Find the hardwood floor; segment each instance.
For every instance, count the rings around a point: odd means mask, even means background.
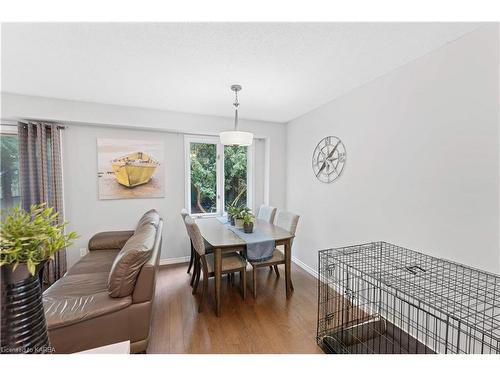
[[[285,299],[284,270],[280,265],[281,278],[277,278],[274,272],[266,268],[258,270],[258,288],[256,301],[248,291],[246,300],[242,300],[238,274],[235,278],[234,285],[228,285],[226,277],[223,278],[221,299],[222,313],[220,318],[215,317],[214,279],[209,279],[209,292],[203,313],[197,311],[200,293],[195,296],[191,295],[192,289],[189,285],[190,275],[186,273],[188,263],[161,267],[158,275],[152,320],[151,337],[147,353],[322,353],[315,342],[317,310],[317,280],[297,266],[292,265],[292,276],[295,290],[289,300]],[[251,272],[250,267],[247,271],[247,287],[251,289]]]

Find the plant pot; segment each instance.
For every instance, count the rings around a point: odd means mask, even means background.
[[[253,233],[253,222],[249,223],[244,223],[244,232],[247,233]]]
[[[228,223],[232,223],[233,218],[232,215],[228,214],[227,217],[227,219]]]
[[[34,276],[30,274],[25,264],[19,264],[15,270],[12,265],[4,265],[0,267],[1,281],[1,312],[0,353],[25,353],[41,354],[52,352],[50,348],[42,299],[42,294],[39,277],[39,272],[43,268],[43,264],[38,265]]]
[[[235,226],[235,218],[232,216],[231,215],[230,224],[233,226]]]
[[[242,229],[243,227],[244,222],[243,219],[235,219],[235,224],[234,224],[237,229]]]

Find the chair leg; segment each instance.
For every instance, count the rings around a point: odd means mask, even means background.
[[[188,268],[187,273],[190,273],[192,267],[194,263],[194,251],[192,245],[191,246],[191,252],[189,264]]]
[[[195,275],[196,273],[196,279],[194,284],[192,293],[193,295],[196,294],[197,288],[199,283],[201,267],[199,257],[197,260],[197,265]],[[205,280],[205,275],[204,278]]]
[[[256,294],[257,282],[256,267],[252,267],[253,275],[253,288],[252,290],[254,299],[256,299]]]
[[[190,283],[190,286],[193,286],[194,282],[196,278],[197,271],[199,266],[199,259],[197,255],[198,254],[194,254],[193,265],[193,271]]]
[[[273,270],[273,266],[269,266],[269,269],[272,273]]]
[[[280,276],[279,269],[278,271],[278,267],[279,266],[275,265],[273,267],[277,277],[279,278]]]
[[[207,295],[208,283],[208,277],[206,273],[204,272],[203,276],[203,280],[202,291],[198,312],[201,313],[203,309],[205,299]]]
[[[246,298],[246,268],[240,271],[240,282],[242,289],[243,296],[243,300],[247,299]]]

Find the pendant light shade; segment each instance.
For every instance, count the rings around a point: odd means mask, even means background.
[[[250,146],[253,141],[253,134],[249,132],[237,131],[227,131],[220,133],[220,140],[223,145],[231,145]]]
[[[235,107],[235,126],[233,131],[227,131],[219,133],[221,143],[224,145],[229,145],[250,146],[253,141],[253,134],[249,132],[239,131],[238,128],[238,109],[239,105],[238,98],[238,92],[243,88],[239,85],[232,85],[231,90],[235,92],[235,101],[233,104]]]

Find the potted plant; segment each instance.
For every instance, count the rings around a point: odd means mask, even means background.
[[[227,210],[228,214],[228,222],[232,225],[234,226],[235,224],[235,218],[238,212],[238,207],[237,207],[233,205],[229,205]]]
[[[61,249],[70,245],[77,236],[75,232],[64,234],[64,229],[67,223],[57,224],[58,213],[44,204],[31,206],[29,211],[16,207],[7,212],[2,212],[2,220],[0,228],[0,262],[1,284],[1,352],[6,353],[46,353],[50,351],[46,327],[39,273],[45,263],[50,259]]]
[[[244,232],[247,233],[252,233],[253,231],[253,229],[254,215],[249,212],[245,214],[243,218],[243,223]]]
[[[239,208],[235,218],[235,227],[239,229],[243,229],[244,222],[243,219],[249,212],[250,214],[250,209],[247,207],[243,207]]]

